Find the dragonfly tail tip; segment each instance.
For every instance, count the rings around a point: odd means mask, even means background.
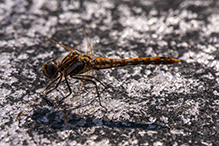
[[[180,61],[180,59],[173,59],[174,61],[174,63],[176,63]]]

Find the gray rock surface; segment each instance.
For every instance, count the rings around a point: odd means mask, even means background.
[[[136,0],[112,1],[64,0],[7,0],[0,2],[0,105],[0,124],[0,145],[127,145],[152,145],[156,146],[165,145],[219,145],[219,97],[218,80],[219,72],[219,0],[202,1],[182,0]],[[107,89],[98,83],[98,87],[101,94],[101,102],[107,110],[101,107],[97,98],[93,103],[88,104],[97,96],[95,86],[87,82],[78,95],[82,82],[69,78],[70,84],[74,93],[58,108],[58,101],[69,92],[66,85],[63,81],[58,89],[45,96],[53,103],[53,107],[48,106],[45,101],[39,98],[29,105],[29,102],[49,83],[40,70],[43,64],[49,60],[59,58],[69,54],[67,50],[43,38],[40,34],[45,35],[57,41],[83,52],[87,52],[87,46],[83,31],[86,27],[88,36],[95,56],[114,58],[129,58],[149,56],[165,56],[182,59],[179,63],[173,65],[145,66],[141,65],[95,71],[90,71],[91,75],[97,77],[104,83],[108,85]],[[64,123],[65,113],[72,106],[72,110],[66,123]],[[22,109],[24,112],[18,121],[15,121],[16,116]]]

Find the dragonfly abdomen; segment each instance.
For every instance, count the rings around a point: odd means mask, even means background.
[[[117,59],[103,58],[101,57],[94,59],[94,68],[97,69],[102,69],[115,67],[119,67],[128,65],[132,65],[145,64],[145,65],[152,64],[158,65],[161,64],[165,65],[169,64],[173,64],[179,62],[180,60],[181,59],[177,59],[166,57],[162,57],[156,56],[158,57],[146,57],[138,58],[122,59]]]

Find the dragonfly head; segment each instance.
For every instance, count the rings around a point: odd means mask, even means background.
[[[50,79],[53,79],[57,77],[58,75],[58,69],[57,65],[58,67],[56,60],[52,60],[48,62],[43,64],[42,71],[44,75]]]

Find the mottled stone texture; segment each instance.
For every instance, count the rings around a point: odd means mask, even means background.
[[[0,116],[0,145],[60,145],[64,146],[73,145],[150,145],[158,146],[163,145],[219,145],[219,115],[219,91],[218,87],[219,65],[219,0],[120,0],[107,1],[103,0],[94,1],[84,0],[0,0]],[[29,107],[24,107],[49,83],[40,70],[43,64],[49,60],[65,56],[70,52],[43,38],[40,34],[45,35],[57,41],[86,53],[88,46],[82,29],[86,28],[88,37],[93,49],[94,57],[123,58],[130,58],[150,56],[164,56],[182,59],[179,63],[165,66],[141,65],[94,71],[89,73],[97,78],[107,85],[107,89],[98,83],[98,87],[101,94],[101,101],[107,110],[101,107],[97,98],[93,103],[89,104],[97,96],[95,87],[91,82],[86,82],[81,92],[77,94],[83,84],[79,80],[69,79],[71,88],[74,93],[70,96],[58,107],[58,100],[69,93],[66,85],[63,81],[58,89],[45,96],[55,105],[50,107],[40,98],[31,103]],[[66,123],[64,123],[65,114],[71,105],[72,110]],[[25,111],[18,121],[14,120],[21,109]]]

